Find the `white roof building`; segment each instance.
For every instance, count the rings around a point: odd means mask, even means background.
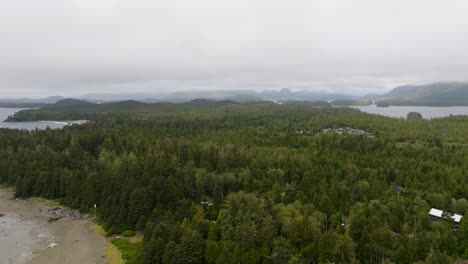
[[[454,221],[457,223],[461,223],[460,222],[462,218],[462,216],[457,214],[452,215],[451,217],[453,220]]]
[[[462,215],[454,214],[453,215],[449,213],[448,213],[444,215],[443,211],[435,208],[431,208],[429,215],[433,217],[449,219],[453,220],[455,223],[459,224],[462,218]]]
[[[443,213],[443,211],[438,209],[432,208],[431,209],[429,213],[429,215],[441,218]]]

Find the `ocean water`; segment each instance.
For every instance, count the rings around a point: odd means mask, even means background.
[[[17,108],[0,108],[0,128],[22,129],[29,130],[41,129],[45,129],[48,127],[52,129],[60,129],[67,125],[69,124],[66,122],[47,121],[27,122],[2,122],[6,119],[11,115],[23,109]]]
[[[468,106],[444,107],[436,107],[414,106],[391,106],[387,107],[365,106],[353,106],[353,108],[356,108],[364,112],[386,116],[391,117],[401,118],[405,118],[409,112],[418,112],[426,119],[438,118],[445,117],[452,115],[468,115]]]

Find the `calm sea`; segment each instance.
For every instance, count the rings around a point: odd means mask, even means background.
[[[41,129],[45,129],[48,127],[54,129],[60,129],[64,127],[68,123],[64,122],[47,121],[29,122],[3,122],[8,116],[13,114],[18,111],[22,110],[24,109],[12,108],[0,108],[0,128],[24,129],[29,130],[35,130],[36,128]]]
[[[413,106],[393,106],[387,107],[365,106],[353,106],[353,108],[356,108],[364,112],[386,116],[390,117],[405,118],[409,112],[420,112],[424,119],[429,119],[442,117],[446,117],[452,115],[468,115],[468,106],[446,107],[435,107]]]

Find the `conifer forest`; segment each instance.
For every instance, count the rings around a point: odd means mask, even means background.
[[[195,102],[181,104],[153,104],[149,107],[141,107],[129,101],[107,107],[93,107],[88,105],[23,111],[10,119],[31,120],[90,120],[84,124],[67,126],[62,129],[26,130],[0,129],[0,182],[15,188],[17,198],[41,197],[57,201],[66,206],[95,215],[96,221],[103,226],[108,234],[119,234],[129,229],[143,235],[143,240],[128,258],[127,263],[140,264],[169,264],[202,263],[211,264],[244,263],[254,264],[377,263],[452,263],[468,256],[468,116],[453,116],[428,120],[392,118],[364,113],[352,108],[332,107],[320,108],[269,103]],[[464,217],[459,223],[449,217],[433,218],[428,214],[432,207]]]

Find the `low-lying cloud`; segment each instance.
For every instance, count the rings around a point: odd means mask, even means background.
[[[216,1],[172,0],[147,1],[143,0],[40,0],[0,0],[0,92],[2,96],[37,96],[49,94],[78,95],[91,92],[152,92],[182,90],[252,89],[262,90],[283,88],[340,92],[361,94],[384,91],[401,84],[441,81],[466,81],[468,69],[468,27],[468,2],[460,0],[415,0],[411,1],[355,0],[342,1],[334,0],[291,1],[261,0]]]

